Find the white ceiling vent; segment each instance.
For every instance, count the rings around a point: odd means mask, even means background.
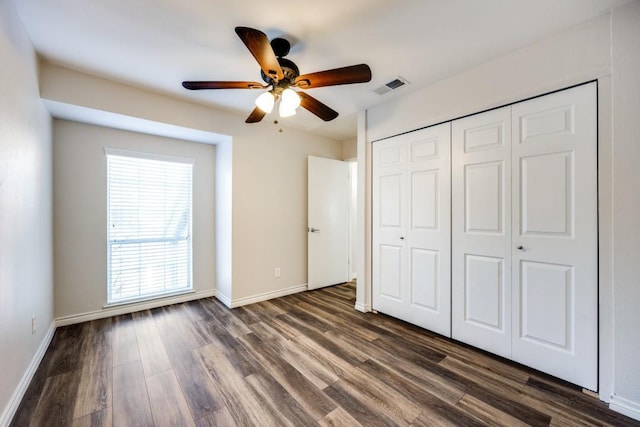
[[[403,78],[399,76],[397,78],[393,80],[374,90],[377,94],[382,95],[388,92],[396,89],[406,84],[409,84],[410,82]]]

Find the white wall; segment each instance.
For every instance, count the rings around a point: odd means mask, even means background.
[[[230,283],[222,284],[227,302],[237,305],[258,298],[272,296],[298,289],[307,282],[306,258],[307,254],[307,155],[340,159],[342,155],[342,143],[284,126],[284,132],[280,133],[270,120],[250,125],[244,123],[245,116],[232,114],[85,74],[44,62],[41,74],[41,95],[45,99],[133,117],[232,136],[231,151],[224,156],[232,165],[230,182],[232,187],[231,217],[232,237]],[[281,278],[274,278],[274,267],[281,267]],[[218,161],[221,153],[217,150]]]
[[[416,91],[409,95],[393,99],[367,111],[367,140],[371,141],[502,105],[610,74],[610,36],[609,15],[604,15],[567,31],[543,40],[529,46]]]
[[[434,84],[370,109],[359,117],[358,153],[360,165],[367,164],[367,172],[360,177],[359,191],[366,192],[360,204],[364,209],[360,216],[362,237],[359,246],[365,248],[363,280],[359,280],[356,307],[367,309],[370,303],[370,253],[365,253],[370,244],[370,165],[371,141],[433,124],[595,79],[599,81],[599,170],[600,332],[600,397],[608,402],[611,397],[634,408],[636,417],[640,417],[640,312],[637,308],[640,302],[638,233],[640,204],[637,187],[640,181],[638,127],[639,98],[640,22],[639,15],[640,3],[635,2],[621,9],[540,41],[517,51]],[[609,230],[616,230],[611,237]]]
[[[212,295],[215,288],[214,248],[215,147],[211,145],[166,138],[62,120],[53,120],[53,145],[54,257],[55,313],[57,318],[102,311],[106,303],[107,259],[107,179],[105,148],[110,148],[195,159],[193,174],[193,286],[195,293]]]
[[[612,407],[640,420],[640,229],[640,150],[640,3],[636,2],[613,12],[612,88],[613,172],[613,232],[614,344],[614,359],[615,384]]]
[[[28,380],[28,372],[36,367],[42,351],[49,342],[53,316],[51,174],[50,117],[39,98],[36,55],[11,2],[0,0],[0,367],[0,425],[4,425],[14,413],[27,383],[20,380],[24,377]],[[37,333],[31,334],[31,316],[37,316]]]

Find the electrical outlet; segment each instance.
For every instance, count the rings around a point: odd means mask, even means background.
[[[32,328],[32,335],[36,333],[37,327],[37,320],[36,316],[32,316],[32,320],[31,324]]]
[[[276,278],[280,278],[281,274],[281,271],[279,267],[277,267],[276,269],[275,267],[274,276]]]

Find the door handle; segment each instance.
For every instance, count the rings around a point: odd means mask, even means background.
[[[312,233],[316,233],[320,231],[321,230],[312,227],[307,229],[309,230],[308,231]]]
[[[404,237],[402,236],[399,238],[402,240],[404,240]]]
[[[516,247],[518,248],[516,249],[520,250],[524,250],[524,247],[521,245]]]

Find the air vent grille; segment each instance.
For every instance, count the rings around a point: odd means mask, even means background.
[[[382,95],[386,93],[396,89],[409,83],[407,80],[399,76],[397,78],[393,80],[374,90],[377,94]]]

